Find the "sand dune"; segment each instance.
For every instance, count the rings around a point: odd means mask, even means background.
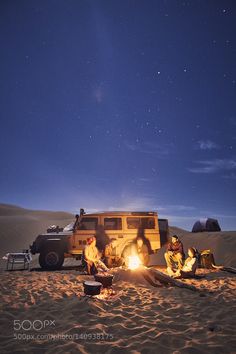
[[[74,217],[72,214],[64,212],[38,211],[30,210],[10,205],[0,204],[0,255],[1,259],[6,252],[12,251],[12,252],[21,250],[28,247],[39,233],[45,232],[48,226],[55,224],[61,227],[66,225],[73,221]]]

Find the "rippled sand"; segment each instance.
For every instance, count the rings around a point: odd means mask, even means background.
[[[113,289],[115,293],[107,299],[91,298],[83,295],[83,281],[90,277],[80,274],[75,270],[63,270],[59,272],[21,272],[17,271],[9,272],[1,271],[1,299],[0,303],[1,313],[0,319],[1,329],[0,333],[1,353],[74,353],[78,352],[85,353],[182,353],[234,353],[236,349],[235,329],[236,325],[235,315],[236,311],[236,290],[235,275],[223,272],[213,271],[200,271],[206,274],[205,279],[187,281],[195,286],[200,290],[195,292],[184,289],[169,287],[163,287],[155,288],[149,285],[137,271],[131,272],[116,271]],[[49,325],[51,319],[55,324]]]

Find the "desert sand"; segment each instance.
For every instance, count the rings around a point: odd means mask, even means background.
[[[5,271],[5,263],[1,261],[0,278],[0,353],[120,353],[158,353],[162,354],[203,353],[236,353],[235,329],[236,325],[236,275],[217,270],[198,269],[197,273],[206,277],[199,279],[190,279],[182,281],[196,286],[196,291],[168,286],[153,287],[142,276],[140,270],[130,271],[119,269],[114,270],[113,294],[109,296],[87,297],[83,291],[83,281],[92,278],[82,272],[76,261],[67,259],[61,271],[48,272],[39,270],[37,256],[33,256],[32,271]],[[33,241],[37,233],[44,231],[51,224],[62,226],[70,222],[72,216],[66,213],[34,212],[23,209],[7,210],[2,208],[0,220],[0,242],[1,256],[7,251],[19,251]],[[192,234],[184,230],[171,228],[171,234],[178,233],[186,248],[193,245],[199,249],[212,249],[217,264],[236,266],[235,248],[236,232],[228,232]],[[155,266],[164,264],[164,246],[158,253],[152,256],[152,265],[165,273],[165,268]]]
[[[115,276],[113,287],[115,293],[106,299],[84,296],[83,289],[83,280],[92,278],[82,274],[77,270],[65,269],[56,272],[24,271],[1,272],[1,299],[0,303],[1,313],[0,321],[1,325],[1,353],[74,353],[78,352],[85,353],[182,353],[235,353],[236,345],[235,333],[236,323],[235,313],[236,307],[235,275],[218,271],[198,270],[203,273],[207,276],[202,279],[184,280],[199,288],[196,292],[185,289],[164,286],[156,288],[149,285],[139,274],[139,270],[126,272],[118,270],[114,270]],[[32,328],[35,320],[36,329]],[[55,322],[48,326],[50,320]]]

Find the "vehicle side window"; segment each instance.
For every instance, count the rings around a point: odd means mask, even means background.
[[[128,229],[138,229],[140,226],[140,218],[138,217],[127,217],[127,225]]]
[[[96,230],[97,228],[98,223],[98,219],[96,218],[90,217],[92,218],[87,217],[89,218],[82,218],[82,219],[79,225],[78,229],[81,230]]]
[[[128,229],[137,229],[140,227],[143,229],[155,229],[155,219],[152,217],[141,217],[143,218],[135,217],[128,217],[127,219],[127,223]]]
[[[141,227],[144,229],[155,229],[155,219],[152,217],[144,217],[146,218],[141,218]]]
[[[107,230],[121,230],[122,228],[122,219],[120,218],[104,218],[104,229]]]

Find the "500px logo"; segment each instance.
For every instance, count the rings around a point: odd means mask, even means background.
[[[14,330],[16,331],[25,330],[23,331],[28,331],[32,330],[39,331],[48,327],[52,327],[51,326],[55,327],[55,320],[42,320],[44,321],[38,320],[31,321],[29,320],[25,320],[21,321],[19,320],[14,320]]]

